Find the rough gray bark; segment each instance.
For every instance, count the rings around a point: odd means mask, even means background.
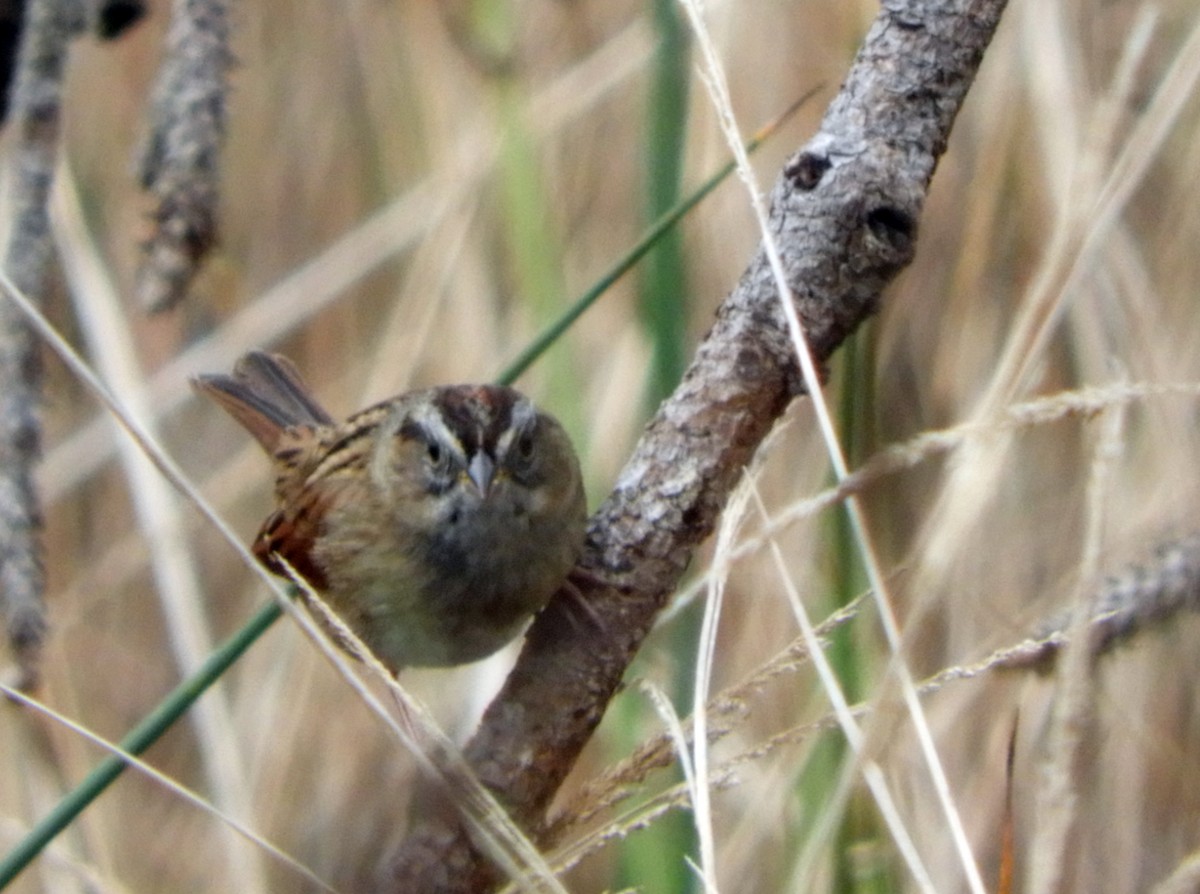
[[[801,385],[776,289],[761,248],[717,317],[678,389],[651,421],[609,498],[592,519],[580,585],[600,632],[565,618],[572,608],[560,598],[535,622],[515,669],[466,749],[466,756],[480,777],[536,839],[548,804],[599,721],[624,672],[699,543],[713,530],[719,513],[748,460]],[[817,134],[787,162],[774,188],[770,221],[814,356],[821,362],[877,307],[881,291],[912,258],[924,197],[956,116],[1004,8],[1006,0],[886,0]],[[416,829],[394,860],[389,891],[469,892],[486,889],[496,881],[495,869],[477,852],[462,828],[435,822]]]
[[[153,312],[169,309],[184,296],[199,267],[216,242],[219,166],[226,116],[227,73],[233,59],[230,48],[227,0],[175,0],[164,61],[155,92],[150,133],[141,163],[141,180],[157,203],[152,215],[155,231],[143,247],[143,261],[138,275],[137,296],[142,307]]]
[[[43,603],[44,581],[38,539],[40,511],[32,479],[40,448],[39,397],[39,366],[36,340],[13,302],[0,299],[0,607],[13,653],[21,672],[21,685],[28,689],[37,683],[37,661],[46,626]],[[18,57],[12,102],[13,126],[16,130],[8,185],[13,209],[11,231],[4,253],[4,265],[15,284],[35,302],[44,300],[52,255],[47,207],[58,143],[62,81],[70,38],[84,27],[83,7],[75,0],[33,0],[28,9]]]
[[[115,38],[137,21],[145,11],[140,0],[14,0],[0,9],[0,54],[6,55],[17,44],[11,99],[13,140],[6,185],[13,205],[11,230],[3,252],[3,264],[15,285],[35,302],[43,303],[48,287],[53,256],[47,208],[57,156],[60,128],[62,89],[70,41],[90,25],[101,38]],[[13,302],[0,298],[0,612],[20,675],[19,686],[32,689],[38,681],[38,658],[46,627],[43,602],[44,580],[38,538],[40,509],[32,478],[40,447],[38,346],[26,322]],[[8,96],[0,102],[0,123],[8,113]],[[7,91],[7,76],[0,76],[0,89]]]

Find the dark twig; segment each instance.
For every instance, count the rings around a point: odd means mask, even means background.
[[[32,477],[40,446],[38,353],[33,335],[15,307],[9,301],[0,301],[0,603],[9,639],[25,688],[37,684],[37,658],[44,633],[43,578],[38,541],[40,514]],[[10,186],[13,208],[12,226],[3,262],[13,281],[37,302],[44,300],[52,255],[47,208],[59,137],[61,89],[69,41],[84,25],[83,7],[73,0],[33,0],[27,9],[11,103],[16,137],[13,147]]]
[[[0,125],[7,121],[9,109],[9,98],[17,65],[17,59],[22,31],[26,15],[27,0],[0,0]]]
[[[118,38],[141,20],[146,15],[145,0],[89,0],[89,29],[98,37],[104,40],[112,40]]]
[[[556,601],[533,624],[519,662],[465,751],[472,765],[518,820],[537,834],[549,802],[598,723],[625,670],[700,541],[706,537],[746,463],[799,388],[798,370],[770,272],[761,249],[724,305],[679,388],[653,418],[610,497],[592,519],[584,561],[588,574],[581,587],[608,635],[597,638],[564,621],[565,609]],[[814,356],[823,361],[877,306],[881,290],[911,260],[924,196],[957,114],[1004,8],[1005,0],[887,0],[815,137],[788,161],[772,193],[771,223]],[[390,890],[464,892],[483,889],[496,878],[461,828],[430,824],[414,831],[394,861]]]
[[[216,241],[219,159],[226,118],[227,73],[231,63],[227,0],[175,0],[164,62],[156,89],[149,134],[141,164],[141,182],[157,202],[153,214],[154,232],[143,247],[144,255],[138,278],[137,297],[142,306],[150,312],[168,309],[183,297],[206,256]]]

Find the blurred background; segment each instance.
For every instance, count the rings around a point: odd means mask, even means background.
[[[272,505],[267,460],[226,415],[190,395],[187,375],[227,370],[243,350],[262,346],[292,356],[335,416],[419,384],[490,379],[631,246],[645,226],[728,159],[680,9],[668,0],[634,3],[581,0],[369,0],[235,4],[228,132],[221,172],[221,243],[181,308],[149,318],[130,299],[149,207],[132,174],[170,9],[156,0],[146,21],[116,44],[78,40],[71,56],[54,221],[67,275],[46,313],[154,428],[170,453],[247,543]],[[862,502],[918,680],[1015,642],[1101,583],[1194,527],[1195,398],[1160,395],[1016,430],[995,421],[1008,404],[1090,385],[1195,382],[1200,172],[1200,9],[1186,0],[1013,0],[932,183],[914,264],[884,296],[880,312],[834,359],[828,393],[851,465],[921,433],[981,419],[981,437],[870,485]],[[1094,663],[1074,691],[1033,672],[990,673],[948,685],[923,702],[986,888],[997,889],[1010,791],[1017,891],[1036,890],[1059,870],[1064,891],[1147,892],[1200,847],[1200,724],[1194,692],[1200,623],[1180,615]],[[117,740],[269,595],[198,513],[159,492],[91,395],[48,356],[42,484],[51,625],[40,699],[100,735]],[[413,761],[289,620],[275,625],[146,759],[290,855],[335,891],[372,891],[413,819]],[[762,548],[734,561],[725,593],[711,688],[741,687],[711,760],[725,772],[711,811],[717,881],[727,891],[918,891],[839,732],[811,729],[830,703],[809,665],[797,661],[753,687],[742,684],[800,634],[778,566]],[[731,177],[517,383],[567,424],[583,459],[592,507],[604,498],[652,409],[669,391],[759,241],[743,185]],[[140,774],[128,771],[11,889],[17,891],[307,891],[321,888],[206,812]],[[763,188],[818,125],[875,13],[876,3],[709,2],[705,13],[729,77],[734,110],[747,135],[814,87],[818,92],[753,158]],[[948,821],[887,676],[889,653],[872,608],[830,636],[829,655],[850,701],[875,700],[865,737],[936,891],[967,890]],[[686,808],[650,815],[656,796],[683,779],[676,764],[653,772],[617,807],[564,834],[563,844],[616,817],[629,818],[565,877],[568,890],[698,891],[696,832]],[[8,850],[103,754],[72,731],[6,704],[0,720],[0,852]],[[803,515],[776,535],[788,576],[815,621],[866,590],[862,560],[839,509]],[[757,485],[774,517],[833,481],[807,401],[798,401],[760,456]],[[558,802],[562,818],[578,816],[593,784],[664,728],[645,686],[621,692]],[[663,690],[681,717],[691,713],[703,589],[692,588],[649,637],[628,679]],[[402,681],[462,741],[503,679],[511,653],[475,667],[405,674]],[[1062,751],[1052,708],[1065,691],[1088,705],[1079,752]],[[1048,870],[1037,866],[1063,817],[1074,824]],[[1074,766],[1065,798],[1047,802],[1055,766]],[[711,546],[692,565],[694,581],[709,569]],[[739,536],[764,528],[752,508]],[[1016,729],[1011,785],[1004,763]]]

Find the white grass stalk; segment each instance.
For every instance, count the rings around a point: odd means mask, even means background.
[[[977,413],[990,416],[1018,394],[1041,357],[1054,327],[1085,277],[1093,270],[1096,254],[1151,165],[1169,129],[1177,121],[1180,110],[1180,90],[1185,86],[1190,90],[1200,72],[1200,25],[1196,26],[1144,115],[1140,117],[1106,178],[1101,178],[1100,159],[1086,152],[1086,146],[1059,146],[1059,154],[1071,153],[1077,159],[1069,193],[1060,195],[1059,221],[1046,254],[1010,334],[996,372]],[[1135,82],[1133,75],[1147,48],[1156,13],[1143,7],[1131,31],[1107,104],[1103,103],[1088,131],[1097,150],[1108,149],[1121,122],[1111,109],[1127,103]],[[1060,8],[1050,5],[1029,10],[1031,15],[1058,17],[1064,14]],[[1078,108],[1085,103],[1063,103],[1055,97],[1055,132],[1062,130],[1057,122],[1064,108]],[[1060,34],[1059,29],[1030,26],[1036,35]],[[1058,58],[1068,51],[1036,53],[1035,58]],[[1092,204],[1080,203],[1079,196],[1098,196]]]
[[[876,763],[867,756],[864,737],[841,688],[836,674],[824,653],[823,644],[812,624],[802,600],[793,583],[785,560],[776,542],[771,539],[769,546],[778,574],[802,633],[810,658],[831,703],[839,726],[862,769],[864,779],[875,800],[886,825],[917,886],[923,891],[934,894],[937,890],[896,808],[885,778]],[[767,518],[766,509],[756,491],[755,496],[760,512]]]
[[[749,472],[726,506],[718,532],[701,626],[694,679],[693,714],[693,812],[700,850],[699,874],[707,891],[714,894],[718,889],[709,779],[709,745],[707,703],[709,698],[724,591],[731,565],[732,548],[750,496],[754,474]]]
[[[1185,858],[1176,868],[1169,877],[1153,888],[1151,894],[1192,894],[1200,889],[1200,851],[1196,851]]]
[[[701,625],[694,683],[693,752],[693,817],[698,839],[700,861],[697,869],[706,891],[717,894],[716,861],[710,790],[708,782],[709,760],[708,727],[706,705],[711,683],[717,635],[729,565],[723,563],[722,572],[714,575],[711,579]]]
[[[684,777],[684,784],[689,795],[698,835],[708,834],[709,840],[707,845],[701,840],[701,853],[712,846],[711,816],[708,810],[708,779],[697,776],[700,768],[695,765],[693,757],[694,751],[688,747],[688,736],[678,715],[666,694],[658,687],[647,681],[639,681],[639,687],[647,696],[662,720],[677,755]],[[701,868],[696,866],[695,862],[685,855],[684,860],[698,875],[708,894],[716,894],[715,878],[711,877],[707,867]],[[700,730],[693,726],[693,750],[700,740]],[[699,814],[703,808],[709,822],[701,822]],[[704,800],[704,808],[697,806],[702,796]]]
[[[1087,523],[1068,642],[1058,666],[1057,688],[1050,733],[1049,762],[1044,768],[1044,781],[1037,789],[1038,834],[1031,836],[1030,887],[1031,894],[1051,894],[1062,889],[1064,868],[1075,853],[1069,842],[1078,823],[1078,792],[1082,783],[1078,770],[1092,708],[1094,687],[1086,631],[1094,611],[1095,594],[1099,592],[1102,574],[1101,559],[1105,538],[1106,508],[1112,471],[1121,454],[1124,414],[1119,408],[1106,415],[1093,461],[1087,496]]]
[[[746,185],[801,369],[802,375],[838,482],[847,479],[849,472],[821,386],[821,382],[788,286],[779,251],[769,225],[767,210],[744,148],[744,141],[735,119],[722,67],[704,21],[698,0],[682,0],[705,61],[706,83],[729,147],[736,160],[739,173]],[[929,726],[902,653],[902,639],[878,559],[873,547],[858,500],[852,496],[847,499],[846,508],[876,602],[887,641],[894,658],[892,666],[950,832],[970,889],[975,894],[985,894],[985,888],[956,806]]]
[[[195,673],[213,648],[213,640],[203,609],[206,600],[176,495],[133,442],[119,438],[118,452],[139,527],[148,547],[149,560],[172,652],[182,678]],[[73,306],[90,353],[98,369],[110,386],[124,397],[126,409],[155,437],[153,414],[145,404],[144,375],[137,358],[132,335],[115,288],[84,225],[73,174],[65,162],[60,167],[52,200],[51,222]],[[218,684],[189,713],[199,741],[201,759],[217,805],[234,822],[251,822],[254,816],[245,775],[246,761],[237,736],[225,688]],[[234,887],[245,892],[266,891],[266,880],[260,862],[253,852],[235,844],[226,852]]]

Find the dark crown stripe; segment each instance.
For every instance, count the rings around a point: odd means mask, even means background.
[[[480,386],[473,388],[457,387],[441,389],[433,398],[447,428],[457,436],[465,453],[470,455],[482,449],[490,454],[494,454],[497,443],[511,423],[513,406],[520,399],[518,394],[511,389],[499,386]]]

